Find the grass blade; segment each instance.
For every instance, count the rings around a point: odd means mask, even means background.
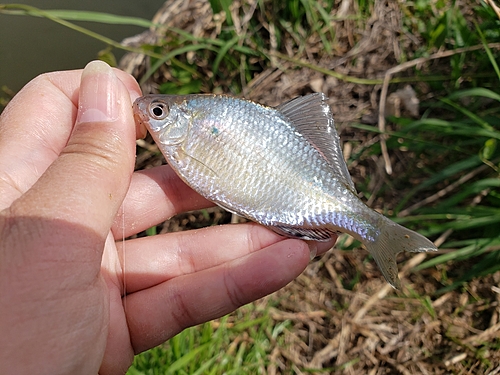
[[[161,55],[158,55],[152,52],[141,49],[122,45],[122,44],[107,37],[75,24],[61,18],[53,14],[49,11],[45,11],[35,7],[21,4],[5,4],[0,6],[0,13],[11,14],[21,14],[16,12],[12,13],[14,11],[22,12],[23,15],[33,16],[46,18],[61,25],[76,31],[114,47],[120,49],[141,54],[145,54],[154,57],[161,58]]]
[[[235,36],[230,40],[225,43],[219,51],[216,57],[212,66],[212,71],[215,77],[218,73],[219,66],[222,60],[229,50],[239,41],[239,37]]]
[[[159,67],[168,61],[173,59],[174,57],[187,52],[200,50],[205,49],[214,50],[213,46],[206,44],[190,44],[183,47],[174,50],[162,56],[160,55],[158,59],[148,70],[140,80],[140,84],[144,83]],[[197,71],[192,70],[193,75],[197,75]]]
[[[474,97],[474,96],[487,98],[495,100],[500,102],[500,94],[496,93],[489,89],[480,87],[469,89],[457,91],[449,95],[448,98],[449,100],[453,100],[465,97]]]
[[[475,23],[477,33],[480,37],[491,64],[493,67],[496,73],[499,80],[500,80],[500,70],[495,58],[492,53],[490,48],[489,47],[484,35],[481,30],[477,23],[476,25]]]
[[[456,250],[433,258],[421,264],[414,268],[415,272],[421,270],[428,268],[454,260],[464,260],[472,258],[470,257],[475,257],[484,253],[492,246],[496,246],[500,245],[500,239],[483,238],[475,240],[472,244]]]
[[[205,350],[210,347],[211,343],[203,344],[199,346],[191,351],[183,355],[177,360],[170,365],[164,375],[172,374],[181,369],[185,367],[191,362],[193,361],[196,356]]]
[[[44,14],[37,9],[10,9],[10,7],[24,7],[24,6],[13,4],[6,4],[4,8],[0,6],[0,9],[7,9],[2,13],[13,15],[32,16],[36,17],[47,18],[46,15],[64,20],[72,21],[93,22],[109,24],[114,24],[138,26],[146,28],[158,26],[149,20],[142,18],[118,15],[108,13],[100,12],[73,10],[52,9],[43,11]]]

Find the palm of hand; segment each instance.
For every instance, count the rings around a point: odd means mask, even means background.
[[[35,79],[13,101],[0,118],[0,238],[0,348],[0,373],[6,366],[23,365],[14,372],[124,373],[130,365],[134,354],[159,344],[185,328],[223,315],[242,305],[284,286],[301,272],[308,262],[309,252],[305,242],[281,237],[255,224],[225,226],[124,241],[122,239],[147,228],[179,212],[205,207],[211,204],[184,185],[167,166],[133,173],[136,132],[131,111],[131,99],[141,94],[136,82],[124,72],[115,71],[118,79],[89,74],[80,82],[81,71],[51,73]],[[78,106],[98,106],[111,89],[116,100],[117,116],[110,121],[78,121]],[[319,246],[320,253],[327,250],[332,243]]]

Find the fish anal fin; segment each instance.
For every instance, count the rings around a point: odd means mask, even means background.
[[[289,119],[296,131],[306,138],[309,143],[319,151],[337,175],[352,191],[356,191],[343,156],[339,137],[336,130],[333,117],[325,95],[322,93],[315,93],[304,96],[298,97],[279,105],[276,109]]]

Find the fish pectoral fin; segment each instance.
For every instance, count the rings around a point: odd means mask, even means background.
[[[306,138],[309,143],[319,152],[331,167],[336,176],[350,189],[355,193],[356,190],[343,156],[339,137],[336,130],[333,117],[325,95],[322,93],[316,93],[298,97],[279,105],[276,109],[288,118],[296,131]]]
[[[269,227],[277,233],[288,237],[299,238],[305,240],[321,241],[325,241],[330,240],[335,233],[327,229],[306,229],[294,227],[289,227],[281,225]]]

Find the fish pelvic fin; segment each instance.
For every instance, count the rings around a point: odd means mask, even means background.
[[[317,241],[328,241],[337,233],[325,228],[312,229],[292,227],[287,226],[283,225],[269,227],[277,233],[289,237],[295,238],[299,238],[304,240]]]
[[[390,285],[396,289],[401,289],[401,284],[398,275],[398,269],[396,259],[397,254],[404,251],[413,252],[437,251],[437,247],[429,240],[425,237],[417,233],[387,219],[382,228],[380,234],[375,241],[369,242],[365,244],[369,252],[373,257],[385,278]]]

